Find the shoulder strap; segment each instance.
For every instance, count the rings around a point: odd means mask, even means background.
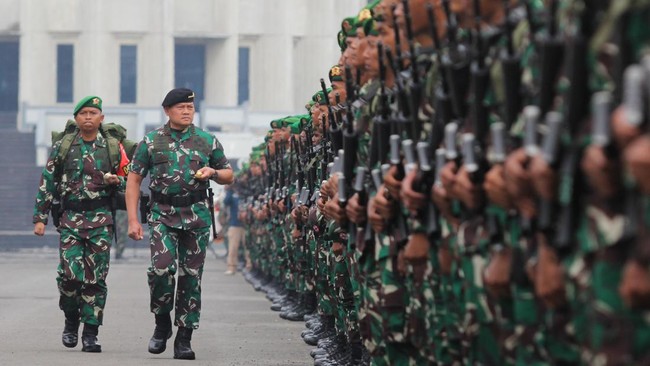
[[[115,174],[117,171],[117,165],[119,161],[121,156],[119,146],[119,141],[115,138],[111,136],[105,136],[107,147],[108,153],[109,165],[111,168],[111,173]]]
[[[55,161],[55,165],[58,167],[65,162],[65,160],[70,149],[72,144],[77,136],[77,133],[70,133],[63,136]]]

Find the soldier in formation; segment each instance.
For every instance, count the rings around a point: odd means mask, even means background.
[[[268,297],[283,319],[306,322],[303,341],[317,347],[310,353],[319,365],[650,365],[650,98],[650,2],[646,0],[377,0],[342,21],[337,37],[342,56],[329,71],[329,89],[323,79],[306,105],[306,114],[274,119],[264,142],[252,150],[249,162],[239,174],[241,219],[247,228],[245,244],[252,264],[245,277]]]

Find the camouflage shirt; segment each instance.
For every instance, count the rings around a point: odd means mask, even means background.
[[[47,224],[48,214],[55,196],[60,202],[74,202],[82,200],[95,200],[109,197],[113,189],[124,190],[125,185],[123,177],[119,177],[121,181],[120,186],[110,186],[105,184],[103,178],[104,173],[115,172],[115,167],[110,167],[109,158],[106,139],[99,133],[93,142],[84,142],[80,135],[76,137],[63,161],[57,164],[61,140],[54,144],[53,148],[43,171],[34,209],[33,223],[42,222]],[[110,207],[106,206],[90,211],[83,212],[65,211],[61,217],[60,222],[61,227],[67,228],[86,229],[101,227],[114,224]],[[116,167],[119,161],[113,163]]]
[[[130,167],[130,171],[144,177],[151,171],[151,178],[149,187],[151,191],[171,196],[183,197],[197,191],[206,190],[209,185],[207,181],[199,181],[194,178],[195,173],[200,169],[207,166],[217,170],[230,168],[222,146],[215,136],[193,125],[182,131],[172,130],[168,123],[163,126],[146,134],[143,140],[138,144]],[[150,220],[157,221],[171,227],[185,230],[205,227],[211,225],[211,217],[207,199],[185,207],[175,207],[167,204],[157,203],[152,201]]]

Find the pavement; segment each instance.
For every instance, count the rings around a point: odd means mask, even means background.
[[[82,353],[80,345],[73,349],[66,348],[60,343],[64,320],[63,314],[58,307],[58,292],[55,279],[58,256],[57,248],[43,247],[0,252],[0,365],[94,365],[119,365],[158,366],[183,364],[240,366],[251,365],[285,366],[314,364],[308,352],[312,349],[301,340],[300,333],[304,328],[304,322],[290,322],[279,318],[278,313],[269,310],[270,303],[261,292],[255,292],[240,274],[229,276],[223,274],[226,268],[224,260],[208,252],[202,282],[202,308],[200,328],[193,333],[192,345],[197,357],[195,361],[173,360],[173,338],[169,340],[167,349],[163,354],[154,355],[147,352],[148,341],[153,332],[154,318],[149,309],[149,292],[147,284],[148,250],[144,248],[127,248],[124,259],[111,261],[108,279],[108,295],[103,324],[100,328],[99,337],[103,352],[98,354]]]

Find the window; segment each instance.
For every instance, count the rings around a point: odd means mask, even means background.
[[[73,102],[73,82],[74,60],[73,56],[74,52],[74,46],[70,44],[61,44],[57,46],[57,103],[68,103]]]
[[[194,91],[197,98],[195,101],[195,107],[198,113],[200,106],[200,101],[204,99],[205,63],[205,45],[201,44],[175,44],[175,87],[180,87],[192,89]]]
[[[249,75],[250,53],[250,47],[240,47],[238,55],[238,104],[240,105],[249,100]]]
[[[19,43],[17,42],[7,41],[9,42],[0,42],[0,112],[16,112],[18,109],[18,86],[19,64]]]
[[[137,46],[133,45],[122,45],[120,48],[120,103],[136,103],[137,87]]]

